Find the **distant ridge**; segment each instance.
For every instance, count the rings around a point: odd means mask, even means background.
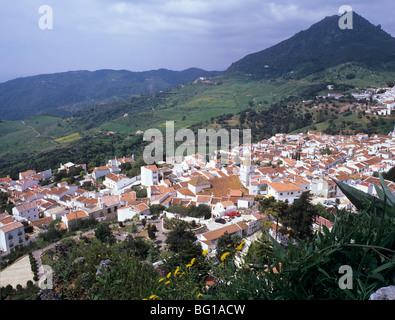
[[[297,78],[302,78],[318,71],[348,62],[355,62],[365,67],[383,70],[388,68],[395,71],[395,39],[389,34],[382,30],[380,26],[375,26],[354,11],[353,16],[353,29],[340,29],[338,25],[339,15],[330,16],[313,25],[306,30],[299,32],[290,38],[262,51],[250,54],[234,63],[228,68],[226,72],[240,72],[249,74],[258,79],[278,77],[290,72],[294,72]]]
[[[174,71],[162,69],[140,72],[135,72],[123,70],[72,71],[59,73],[38,75],[14,79],[0,84],[0,119],[11,120],[22,120],[29,116],[40,114],[46,114],[58,116],[67,116],[85,107],[115,101],[142,94],[151,94],[163,90],[167,90],[180,84],[192,81],[200,77],[208,77],[218,75],[219,71],[207,71],[196,68],[190,68],[182,71]]]

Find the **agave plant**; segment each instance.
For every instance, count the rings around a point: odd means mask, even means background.
[[[395,196],[388,187],[383,178],[380,172],[379,174],[381,189],[377,184],[373,182],[378,197],[369,194],[349,185],[342,182],[334,178],[333,179],[339,187],[343,193],[351,202],[355,206],[357,210],[363,210],[366,204],[369,203],[373,204],[375,206],[377,215],[381,216],[386,207],[391,210],[394,208]]]

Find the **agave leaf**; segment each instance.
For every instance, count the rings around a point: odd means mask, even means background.
[[[350,201],[356,208],[357,210],[361,210],[365,209],[365,202],[374,203],[378,216],[381,216],[383,209],[384,205],[384,201],[365,192],[342,182],[334,178],[332,178],[338,186],[343,193]]]
[[[381,188],[374,182],[373,181],[374,187],[379,198],[384,201],[385,199],[385,194]]]
[[[274,239],[266,230],[266,233],[269,238],[273,244],[273,249],[278,253],[280,258],[283,259],[287,256],[287,254],[285,250],[276,239]]]
[[[379,177],[380,181],[383,191],[387,197],[389,204],[392,207],[395,202],[395,197],[385,182],[384,178],[383,178],[381,173],[379,171]]]

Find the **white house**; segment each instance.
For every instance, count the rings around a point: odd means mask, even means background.
[[[242,197],[237,200],[237,207],[240,208],[249,208],[253,206],[254,202],[254,198],[248,197]]]
[[[3,252],[9,253],[14,250],[18,250],[22,246],[27,244],[29,242],[25,238],[24,228],[23,224],[19,222],[14,220],[10,215],[0,220],[0,251],[5,251]]]
[[[134,181],[126,176],[127,175],[121,174],[117,175],[113,173],[110,173],[105,176],[105,181],[104,179],[103,184],[108,188],[117,191],[129,185]]]
[[[108,167],[104,166],[105,167],[96,167],[92,173],[92,178],[95,180],[106,175],[110,173],[110,169]]]
[[[32,179],[29,177],[28,177],[17,181],[15,185],[14,186],[15,189],[19,191],[25,191],[26,189],[34,187],[38,185],[38,180],[34,179]]]
[[[149,165],[145,166],[142,166],[141,169],[141,185],[144,186],[149,186],[158,184],[159,180],[159,171],[156,165]]]
[[[78,222],[78,220],[84,220],[89,218],[89,214],[84,211],[80,210],[78,211],[74,211],[65,215],[62,216],[62,222],[64,222],[67,228],[67,229]]]
[[[232,236],[239,235],[242,239],[246,235],[249,228],[247,224],[243,221],[241,221],[236,223],[225,226],[214,230],[199,234],[198,237],[198,241],[202,247],[203,250],[210,249],[214,250],[216,247],[217,241],[220,237],[226,233]]]
[[[191,192],[195,194],[195,195],[202,191],[203,189],[212,187],[211,186],[210,183],[200,175],[199,175],[191,178],[188,182],[188,188]]]
[[[299,186],[291,182],[287,181],[281,181],[279,182],[269,182],[268,185],[267,194],[273,196],[277,201],[281,200],[283,201],[288,200],[288,203],[292,203],[298,198],[299,198],[304,190]]]
[[[118,221],[124,221],[128,219],[132,219],[133,217],[137,215],[140,219],[141,218],[149,214],[150,210],[148,206],[144,203],[140,203],[140,204],[132,206],[128,206],[122,207],[118,209]]]
[[[18,216],[25,218],[30,221],[35,221],[33,220],[39,219],[39,213],[37,204],[35,202],[31,202],[29,203],[25,203],[21,205],[15,206],[12,210],[13,215]]]
[[[221,217],[228,213],[233,212],[231,211],[236,211],[237,209],[232,201],[222,201],[224,202],[220,202],[216,203],[213,209],[213,215],[216,217]]]
[[[19,175],[19,180],[20,180],[31,177],[32,176],[36,175],[36,171],[34,170],[28,170],[24,172],[20,172]]]
[[[68,213],[69,213],[70,209],[67,208],[62,206],[57,206],[53,208],[51,208],[49,209],[44,212],[44,216],[48,217],[52,217],[53,220],[55,220],[58,218],[60,218]]]

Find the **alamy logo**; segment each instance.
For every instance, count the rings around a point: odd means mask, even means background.
[[[342,16],[340,17],[338,22],[339,28],[343,30],[348,29],[353,29],[353,14],[352,7],[348,5],[344,5],[339,8],[339,14],[342,14]]]
[[[223,150],[229,150],[239,145],[240,131],[237,129],[231,129],[230,132],[224,128],[217,131],[213,129],[197,129],[197,140],[192,130],[183,128],[175,132],[174,127],[174,121],[167,121],[165,136],[166,140],[165,144],[162,132],[158,129],[149,129],[144,133],[143,140],[152,142],[144,149],[143,156],[145,163],[149,165],[163,161],[164,150],[166,154],[166,163],[181,163],[185,155],[193,155],[196,151],[197,145],[199,155],[209,155],[213,156],[219,149]],[[251,129],[242,129],[243,140],[242,145],[251,145]],[[228,160],[221,154],[221,163],[226,164]],[[175,150],[175,142],[182,142]],[[240,159],[235,158],[234,163],[239,164]],[[218,140],[221,140],[220,149],[218,146]]]
[[[40,268],[40,272],[44,274],[40,278],[38,284],[39,288],[44,290],[45,289],[53,289],[53,270],[50,266],[46,265],[42,265]]]
[[[343,290],[346,289],[352,289],[353,287],[353,272],[352,268],[348,265],[341,265],[338,272],[341,274],[345,274],[344,275],[340,277],[338,282],[339,288]]]
[[[53,29],[53,11],[51,6],[47,5],[43,5],[39,7],[38,13],[42,15],[39,19],[38,24],[40,29],[44,30],[49,29]]]

